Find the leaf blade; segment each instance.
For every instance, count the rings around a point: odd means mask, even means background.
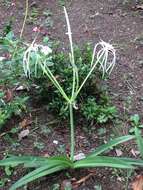
[[[117,145],[133,139],[136,137],[133,135],[126,135],[128,136],[124,136],[116,138],[112,140],[111,140],[105,144],[101,145],[102,146],[97,147],[95,151],[88,155],[88,157],[91,157],[96,156],[106,151],[107,150],[108,150],[114,146],[116,146]]]
[[[20,187],[32,181],[34,181],[34,180],[39,178],[53,173],[67,168],[67,167],[68,166],[64,165],[60,164],[62,165],[54,165],[51,167],[47,166],[43,166],[31,172],[23,177],[19,180],[13,185],[11,187],[9,190],[15,190]]]
[[[20,164],[24,164],[25,166],[30,167],[30,165],[34,167],[34,166],[38,167],[44,165],[44,164],[63,163],[69,165],[71,167],[72,167],[72,163],[73,164],[67,156],[58,156],[48,157],[32,156],[12,156],[9,158],[5,158],[7,159],[0,160],[0,166],[16,166]]]
[[[136,126],[135,128],[135,135],[138,148],[140,152],[141,157],[143,158],[143,139],[140,133],[140,131]]]
[[[110,167],[127,169],[128,168],[135,168],[129,163],[128,163],[120,158],[115,157],[101,156],[97,156],[89,158],[87,156],[87,158],[74,163],[74,168],[90,167]]]

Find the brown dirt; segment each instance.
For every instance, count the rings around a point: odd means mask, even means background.
[[[143,10],[136,10],[134,1],[130,4],[123,4],[123,0],[69,0],[67,6],[72,28],[74,42],[81,45],[87,42],[91,42],[93,45],[101,39],[111,43],[117,48],[117,65],[114,71],[106,83],[109,87],[109,91],[113,101],[118,108],[123,122],[122,131],[125,135],[127,132],[127,116],[136,113],[140,114],[141,118],[143,119],[142,111],[143,103],[142,99],[143,89],[142,83],[143,79],[142,57],[143,51],[143,25],[142,21],[143,17]],[[31,136],[21,141],[18,148],[12,147],[7,142],[7,140],[2,139],[0,143],[1,145],[0,151],[1,155],[6,149],[28,154],[40,155],[49,154],[51,155],[59,153],[56,147],[53,148],[53,140],[58,140],[61,145],[66,143],[68,140],[68,128],[55,129],[50,126],[50,132],[46,135],[40,134],[39,130],[34,131]],[[44,19],[42,12],[47,9],[51,11],[54,24],[52,28],[42,27],[42,33],[39,39],[44,35],[47,34],[53,39],[60,41],[62,47],[67,48],[68,41],[65,33],[66,29],[64,16],[62,7],[59,4],[59,0],[37,0],[35,1],[30,1],[31,8],[34,5],[38,10],[38,20],[40,24]],[[125,183],[120,176],[127,176],[122,172],[120,174],[112,170],[99,170],[95,170],[95,175],[91,177],[83,184],[76,189],[81,190],[93,190],[95,185],[100,184],[102,185],[103,190],[121,190],[125,189]],[[15,5],[8,8],[0,2],[0,30],[2,31],[4,25],[8,22],[10,18],[14,17],[13,28],[18,36],[22,25],[22,20],[24,12],[24,0],[18,0]],[[92,136],[82,129],[82,127],[77,127],[77,150],[81,150],[86,153],[96,146],[97,142],[97,138],[96,133],[91,132]],[[47,177],[29,186],[29,190],[51,190],[54,183],[62,183],[63,180],[68,179],[67,175],[60,172],[59,174]],[[48,122],[56,119],[49,117],[49,114],[45,114],[44,107],[35,113],[32,113],[33,118],[38,118],[39,126],[44,127],[45,122],[48,126]],[[36,23],[29,25],[25,28],[24,36],[30,41],[33,39],[32,28],[38,25]],[[49,145],[47,146],[40,151],[32,147],[37,134],[39,134],[39,141]],[[80,170],[82,171],[70,172],[70,175],[78,179],[89,174],[92,171],[86,170]],[[100,144],[106,139],[102,138],[98,140]],[[65,147],[68,154],[69,145]],[[33,121],[32,130],[36,125]],[[9,185],[3,189],[7,190]],[[15,176],[19,176],[16,173]]]

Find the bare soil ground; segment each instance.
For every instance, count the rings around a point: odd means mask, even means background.
[[[131,114],[138,113],[143,120],[142,110],[143,106],[143,83],[143,63],[142,59],[143,51],[143,10],[136,7],[136,3],[133,1],[130,3],[125,3],[121,0],[69,0],[66,4],[71,22],[74,42],[81,46],[86,42],[91,42],[93,45],[101,39],[111,43],[117,48],[117,65],[114,71],[106,83],[113,102],[117,106],[122,122],[121,133],[127,134],[128,122],[127,118]],[[32,118],[38,118],[38,126],[43,127],[46,125],[50,128],[46,135],[40,132],[39,128],[32,133],[33,134],[26,139],[22,140],[19,147],[11,147],[11,143],[9,143],[4,139],[0,139],[0,151],[2,156],[5,151],[11,150],[15,152],[38,155],[52,155],[60,152],[63,146],[68,140],[68,128],[61,127],[62,123],[59,127],[50,126],[48,123],[56,119],[45,113],[43,106],[32,113]],[[90,170],[72,171],[68,174],[63,172],[56,174],[51,177],[47,177],[38,182],[30,184],[27,189],[32,190],[51,190],[54,183],[58,183],[61,184],[65,180],[73,178],[79,179],[88,175],[92,172],[93,174],[83,183],[75,189],[82,190],[93,190],[97,184],[101,184],[103,190],[121,190],[125,189],[125,183],[126,173],[121,171],[119,172],[108,169],[94,170]],[[58,40],[61,42],[61,47],[67,48],[68,41],[65,33],[66,29],[63,9],[58,0],[36,0],[34,1],[30,0],[30,8],[35,7],[38,11],[37,20],[30,24],[27,24],[24,33],[25,38],[30,42],[34,36],[32,29],[36,26],[39,26],[44,20],[43,11],[51,10],[52,14],[53,26],[43,27],[39,39],[40,40],[42,36],[48,34],[51,39]],[[7,5],[4,3],[9,1],[0,1],[0,30],[2,31],[5,24],[8,23],[11,18],[13,19],[13,29],[18,36],[22,25],[24,10],[24,0],[20,0],[18,1],[13,1],[14,5],[11,4]],[[96,133],[96,129],[88,135],[86,131],[84,131],[82,126],[77,126],[76,136],[77,142],[77,149],[86,153],[88,152],[98,144],[102,143],[107,138],[105,137],[98,139]],[[41,150],[34,148],[33,146],[35,139],[38,134],[39,134],[38,142],[39,141],[47,145]],[[15,180],[21,175],[23,175],[23,171],[20,170],[11,180]],[[53,144],[53,140],[58,140],[60,145],[58,148]],[[65,147],[67,154],[69,149],[69,144]],[[107,130],[107,137],[110,132],[110,126]],[[9,186],[9,185],[3,189],[7,190]],[[35,123],[34,123],[32,128],[34,128]]]

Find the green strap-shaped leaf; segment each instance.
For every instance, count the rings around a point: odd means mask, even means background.
[[[126,136],[119,137],[109,141],[109,142],[98,147],[97,147],[95,151],[92,152],[94,153],[89,154],[88,157],[91,157],[96,156],[108,150],[111,150],[109,149],[117,145],[125,142],[135,138],[135,136],[133,135],[128,135]]]
[[[46,157],[30,156],[12,156],[9,158],[5,158],[7,159],[0,160],[0,166],[16,166],[20,164],[24,164],[26,168],[27,167],[39,167],[46,164],[46,165],[49,164],[57,164],[61,163],[66,164],[71,167],[72,167],[72,163],[73,164],[68,157],[64,156],[57,156],[46,158]]]
[[[143,160],[141,160],[130,158],[121,158],[122,160],[134,166],[136,166],[143,167]]]
[[[135,129],[135,134],[136,140],[138,147],[139,150],[142,158],[143,158],[143,139],[141,135],[140,131],[136,126]]]
[[[38,157],[34,156],[36,157],[32,156],[11,156],[11,157],[1,160],[0,161],[0,166],[15,166],[21,164],[25,164],[29,162],[36,162],[38,161],[39,162],[47,160],[45,159],[47,158]]]
[[[103,156],[97,156],[93,157],[88,157],[82,160],[78,161],[74,163],[74,168],[93,167],[105,167],[120,168],[125,169],[130,168],[134,168],[134,166],[133,166],[129,163],[128,162],[123,160],[120,158],[113,157]]]
[[[13,185],[12,186],[9,190],[15,190],[20,187],[32,181],[34,181],[34,180],[47,175],[67,168],[67,165],[66,165],[60,164],[62,165],[57,165],[43,166],[31,172],[23,177],[19,180]]]

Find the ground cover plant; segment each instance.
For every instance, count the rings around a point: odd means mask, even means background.
[[[39,45],[34,42],[33,48],[32,52],[30,56],[31,66],[31,75],[30,79],[25,82],[21,62],[23,62],[23,55],[26,60],[27,52],[24,54],[24,52],[29,45],[28,43],[24,43],[22,40],[15,38],[14,33],[8,30],[1,39],[1,55],[4,55],[1,58],[1,63],[2,74],[0,83],[5,85],[5,88],[9,89],[16,88],[21,84],[25,86],[29,86],[33,84],[37,85],[37,90],[35,90],[36,98],[39,102],[39,99],[47,105],[47,109],[54,113],[60,120],[68,118],[67,103],[61,97],[57,90],[51,83],[43,73],[40,68],[38,62],[45,62],[50,68],[54,76],[57,76],[64,90],[69,96],[72,89],[72,71],[68,53],[63,53],[58,51],[56,46],[52,52],[50,48],[54,47],[54,43],[52,43],[47,36],[43,40],[43,45]],[[100,70],[95,70],[93,74],[89,78],[85,86],[83,86],[82,90],[76,101],[78,102],[78,108],[76,112],[90,122],[95,121],[98,123],[105,123],[116,117],[116,108],[111,105],[109,97],[99,84],[103,77]],[[92,49],[90,44],[86,44],[82,50],[81,50],[76,46],[73,48],[75,61],[80,72],[79,79],[82,81],[90,70],[90,64],[92,60]],[[9,116],[4,116],[7,118],[2,123],[4,124],[7,120],[13,114],[9,114]],[[108,77],[107,73],[104,73],[104,78]],[[47,52],[45,55],[45,51],[50,51],[50,57]],[[0,109],[4,109],[4,105],[7,105],[2,103],[3,107]],[[35,52],[33,50],[38,50],[42,50]],[[27,98],[25,98],[26,103]],[[49,49],[45,48],[49,47]]]
[[[14,36],[13,32],[9,31],[7,31],[7,32],[4,36],[0,38],[0,54],[2,55],[0,60],[1,64],[1,74],[0,79],[1,77],[0,84],[0,127],[2,128],[3,125],[14,115],[20,116],[21,112],[26,111],[26,104],[28,97],[24,97],[19,94],[19,98],[16,94],[16,87],[17,89],[19,85],[20,87],[21,73],[21,69],[20,62],[22,58],[22,54],[23,50],[21,46],[20,50],[16,49],[19,42],[19,41],[14,38]]]
[[[96,70],[89,78],[85,86],[84,85],[81,94],[77,98],[78,105],[78,109],[76,111],[79,115],[84,116],[86,120],[91,121],[95,120],[100,123],[104,123],[111,120],[111,119],[116,117],[116,113],[117,111],[115,107],[111,105],[109,97],[106,93],[99,85],[99,83],[97,87],[96,81],[102,81],[101,72]],[[33,64],[31,71],[30,81],[38,85],[37,99],[41,99],[47,105],[47,109],[53,112],[60,119],[67,119],[68,117],[67,107],[67,103],[63,100],[57,90],[45,76],[41,73],[39,67],[34,75],[33,73],[35,72],[34,60],[31,60]],[[50,58],[46,59],[47,63],[51,70],[54,76],[56,76],[61,85],[65,92],[69,95],[72,89],[72,71],[71,66],[69,63],[69,56],[65,53],[58,52],[56,49],[50,56]],[[82,51],[77,47],[74,48],[75,61],[77,64],[77,68],[80,72],[79,79],[82,81],[86,76],[86,75],[90,70],[90,63],[92,59],[92,47],[88,44],[86,44]],[[46,44],[48,45],[51,43],[49,42]],[[33,59],[32,57],[31,55],[31,59]]]
[[[77,97],[89,78],[96,67],[101,70],[103,75],[107,74],[111,72],[115,63],[115,53],[114,49],[111,45],[104,42],[103,41],[96,45],[93,52],[89,72],[87,69],[86,78],[80,79],[79,75],[79,71],[74,58],[74,53],[72,43],[72,39],[69,21],[67,13],[65,7],[64,10],[68,27],[68,34],[70,42],[71,51],[70,56],[71,65],[70,68],[72,71],[73,77],[70,85],[72,86],[70,89],[69,94],[65,92],[58,80],[58,77],[54,76],[51,70],[51,48],[46,49],[46,54],[43,61],[43,57],[38,57],[38,55],[44,52],[45,48],[44,46],[39,46],[38,44],[35,48],[35,41],[31,44],[25,52],[24,57],[23,63],[24,69],[26,76],[30,78],[32,74],[33,70],[32,71],[34,65],[34,73],[36,76],[39,70],[41,75],[47,76],[58,91],[58,92],[67,104],[69,111],[70,118],[71,140],[71,145],[70,158],[66,156],[57,156],[49,158],[44,157],[22,156],[12,156],[9,158],[0,161],[0,166],[16,166],[23,163],[25,167],[37,168],[22,178],[11,187],[11,189],[15,189],[23,185],[40,177],[62,170],[69,168],[75,169],[79,168],[88,167],[104,167],[127,168],[132,169],[136,166],[143,166],[143,160],[138,160],[127,158],[120,158],[105,156],[100,155],[111,148],[119,144],[135,138],[136,137],[138,139],[137,143],[141,152],[141,147],[142,139],[136,127],[135,135],[131,135],[119,137],[111,141],[106,144],[99,147],[92,153],[78,161],[74,160],[75,137],[74,132],[74,127],[73,110],[77,108],[78,103],[76,101]],[[110,53],[113,56],[109,63],[108,57]],[[101,121],[104,120],[104,116],[101,116]],[[97,46],[101,49],[97,49],[97,55],[96,50]],[[112,112],[113,107],[110,111]],[[89,101],[92,102],[92,100]]]

